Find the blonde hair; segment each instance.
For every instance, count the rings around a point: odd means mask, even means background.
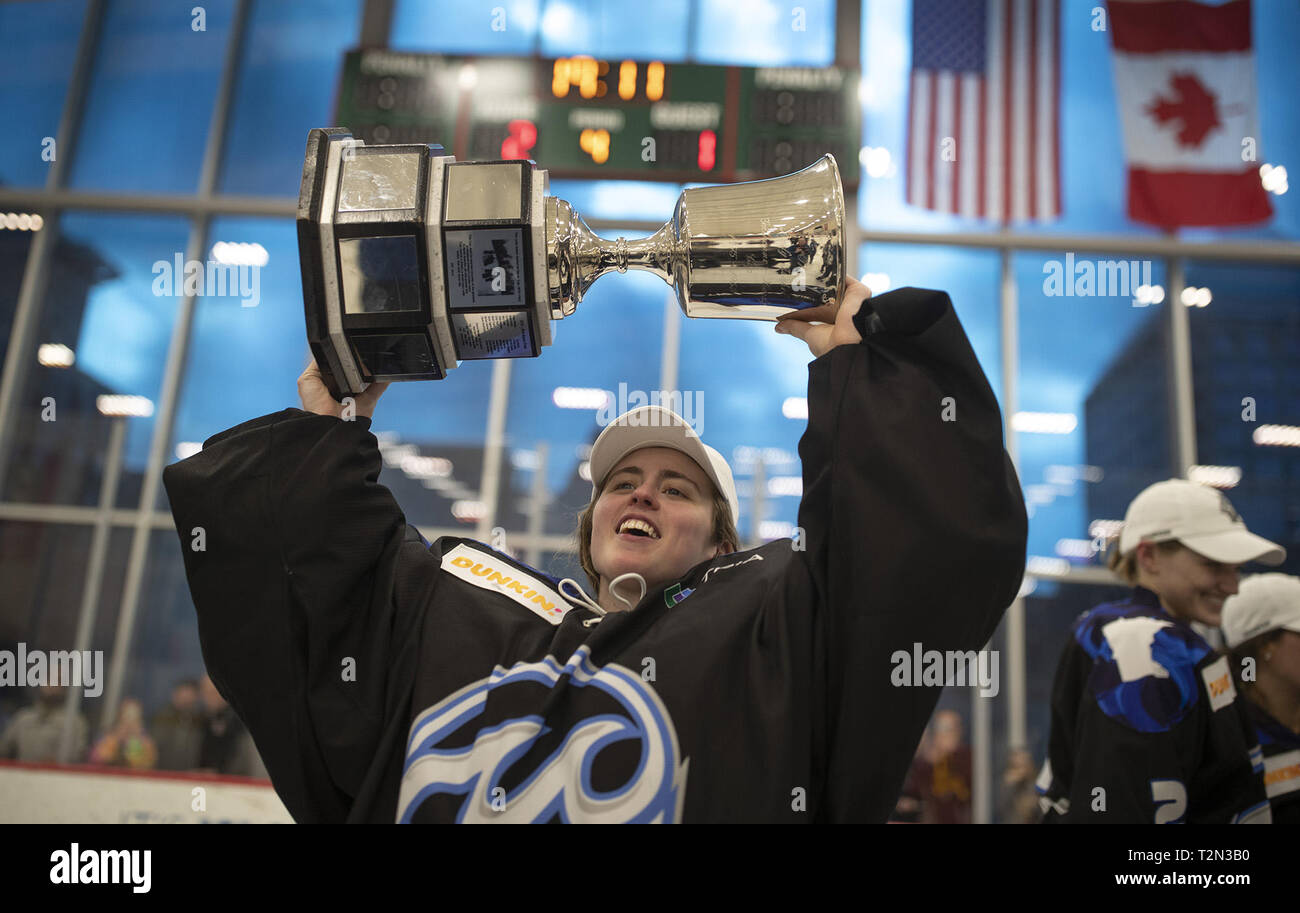
[[[594,493],[591,500],[578,515],[575,536],[581,566],[595,590],[599,591],[600,577],[593,563],[591,548],[594,509],[602,490]],[[713,492],[712,506],[713,510],[713,541],[717,544],[729,544],[733,551],[739,549],[739,535],[732,516],[729,501],[718,491],[717,486],[712,486]]]
[[[1107,559],[1107,567],[1129,586],[1136,586],[1138,582],[1138,572],[1137,547],[1126,554],[1121,555],[1117,545],[1111,551]],[[1153,544],[1160,553],[1169,554],[1184,548],[1183,544],[1175,540],[1170,540]]]

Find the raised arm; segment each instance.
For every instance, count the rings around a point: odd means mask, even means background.
[[[819,315],[831,328],[783,322],[820,356],[810,365],[808,428],[799,445],[805,488],[798,518],[808,548],[802,554],[813,585],[817,632],[825,665],[825,817],[829,820],[886,820],[940,688],[894,685],[897,651],[968,651],[982,648],[1018,590],[1024,569],[1027,523],[1020,483],[1004,447],[1000,409],[946,293],[906,287],[872,299],[853,282],[840,310]],[[848,308],[853,332],[848,333],[843,308]]]
[[[364,779],[376,760],[382,726],[405,713],[389,697],[405,690],[387,687],[392,678],[413,674],[419,629],[418,613],[399,614],[391,598],[399,551],[406,533],[405,517],[388,490],[377,481],[382,461],[368,416],[347,420],[291,408],[241,424],[209,439],[200,453],[166,468],[164,482],[178,530],[188,581],[197,612],[204,660],[212,680],[250,730],[281,798],[298,821],[344,820],[359,792],[380,788]]]

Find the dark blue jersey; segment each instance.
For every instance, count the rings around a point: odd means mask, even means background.
[[[1081,615],[1073,625],[1054,680],[1048,757],[1037,784],[1046,821],[1110,823],[1218,823],[1267,822],[1270,810],[1264,795],[1261,755],[1246,715],[1245,699],[1236,692],[1226,658],[1218,655],[1190,625],[1165,612],[1156,593],[1138,586],[1129,600],[1101,605]]]

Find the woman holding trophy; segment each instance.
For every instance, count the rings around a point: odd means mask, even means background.
[[[372,379],[346,419],[337,393],[344,385],[314,362],[298,380],[302,405],[243,423],[208,440],[201,452],[165,470],[210,676],[249,726],[280,797],[298,821],[521,822],[885,821],[940,688],[898,674],[897,651],[974,651],[982,648],[1021,585],[1027,522],[1020,486],[1003,446],[1000,410],[946,293],[904,288],[876,297],[844,274],[836,248],[827,296],[778,309],[776,330],[809,345],[808,427],[799,445],[804,481],[797,536],[738,551],[736,487],[726,460],[669,410],[647,406],[619,417],[601,432],[591,453],[592,500],[578,521],[578,550],[592,593],[466,537],[422,538],[378,479],[383,462],[370,422],[383,382]],[[656,254],[666,274],[688,279],[672,256]],[[192,528],[206,529],[206,550],[190,549]]]

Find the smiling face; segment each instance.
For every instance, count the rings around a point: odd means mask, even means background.
[[[713,539],[713,511],[714,487],[702,469],[691,458],[672,448],[648,447],[628,453],[608,475],[592,513],[591,559],[602,580],[602,594],[610,581],[622,574],[636,572],[646,579],[647,592],[664,583],[677,578],[698,563],[714,556],[720,547]]]
[[[1214,627],[1220,626],[1224,599],[1237,593],[1239,565],[1216,562],[1186,547],[1164,554],[1147,543],[1138,546],[1140,574],[1139,583],[1158,594],[1162,603],[1172,614],[1185,620],[1195,620]]]

